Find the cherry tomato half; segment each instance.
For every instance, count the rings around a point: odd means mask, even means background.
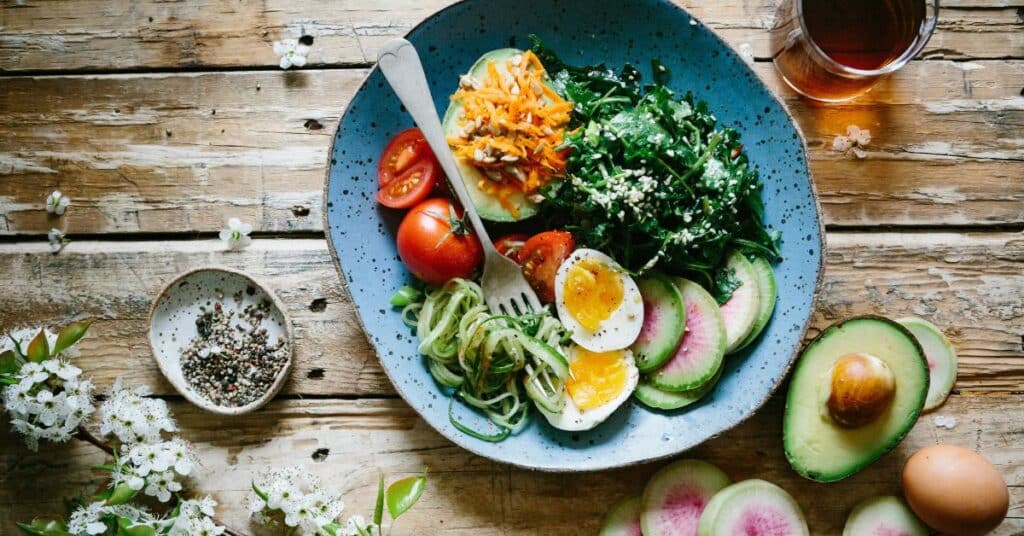
[[[438,167],[433,163],[426,160],[420,160],[387,183],[381,186],[377,194],[377,199],[382,205],[392,208],[409,208],[426,199],[434,189]]]
[[[382,153],[378,163],[378,185],[382,186],[388,183],[411,167],[414,163],[428,158],[437,162],[420,130],[416,128],[411,128],[397,134],[388,144]]]
[[[468,223],[462,221],[463,210],[454,207],[450,200],[439,198],[431,198],[417,205],[405,216],[399,227],[396,241],[399,255],[405,265],[416,277],[429,284],[440,285],[453,278],[472,278],[483,263],[483,251],[480,241],[469,229]]]
[[[501,237],[493,243],[498,252],[519,263],[518,253],[522,248],[529,236],[523,233],[513,233]]]
[[[539,299],[545,303],[551,303],[555,301],[555,278],[558,268],[571,254],[575,248],[575,242],[570,232],[560,231],[545,231],[529,238],[520,250],[518,256],[525,277],[537,294]]]

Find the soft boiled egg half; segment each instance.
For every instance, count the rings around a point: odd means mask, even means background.
[[[573,344],[568,351],[570,375],[565,384],[565,403],[562,409],[557,413],[544,410],[538,404],[538,408],[554,428],[569,431],[580,431],[592,429],[605,420],[628,399],[638,384],[639,374],[632,352],[628,349],[615,350],[604,352],[594,352]]]
[[[560,266],[555,277],[556,305],[559,319],[568,331],[573,341],[583,348],[595,352],[605,352],[629,347],[637,338],[642,327],[644,314],[642,297],[637,285],[621,266],[608,256],[598,251],[584,248],[575,250]]]

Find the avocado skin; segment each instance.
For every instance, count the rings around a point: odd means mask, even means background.
[[[806,468],[793,454],[791,444],[791,437],[788,424],[796,391],[799,387],[795,382],[791,382],[787,395],[783,420],[783,440],[786,457],[792,468],[803,477],[816,482],[827,483],[839,481],[859,472],[891,450],[902,441],[913,427],[923,410],[929,383],[929,375],[924,351],[920,344],[909,330],[894,320],[878,315],[868,315],[851,317],[833,324],[821,332],[805,346],[794,368],[794,379],[805,361],[805,355],[820,342],[828,338],[839,329],[851,323],[869,321],[878,322],[903,335],[912,343],[917,355],[924,381],[917,401],[903,420],[905,424],[902,431],[883,443],[870,450],[864,450],[862,460],[854,464],[847,470],[834,473],[823,473]],[[822,426],[837,426],[827,424],[823,421]]]

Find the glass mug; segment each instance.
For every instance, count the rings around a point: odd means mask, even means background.
[[[776,14],[776,22],[770,34],[771,50],[776,69],[787,84],[800,94],[820,101],[839,102],[851,99],[867,91],[883,76],[901,68],[922,50],[935,30],[940,0],[783,0]]]

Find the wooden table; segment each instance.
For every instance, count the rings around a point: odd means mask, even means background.
[[[78,363],[103,391],[119,376],[169,399],[186,438],[194,442],[205,461],[194,490],[216,496],[222,520],[246,529],[243,501],[253,472],[269,465],[304,464],[344,492],[348,513],[370,512],[378,469],[396,477],[430,469],[430,482],[425,499],[398,524],[395,534],[593,534],[609,504],[638,490],[659,464],[570,477],[517,470],[467,454],[435,433],[395,395],[360,331],[350,301],[330,260],[323,234],[321,190],[330,139],[343,109],[371,65],[377,46],[444,6],[448,0],[300,1],[22,0],[0,7],[0,327],[97,318]],[[865,97],[845,105],[818,106],[799,99],[781,85],[767,58],[767,27],[773,16],[772,0],[684,0],[684,5],[735,45],[751,43],[757,58],[755,69],[785,100],[805,132],[828,231],[827,272],[810,336],[833,321],[855,314],[919,315],[943,326],[961,355],[957,390],[937,414],[957,417],[954,430],[939,429],[925,416],[899,448],[863,472],[836,485],[815,484],[798,478],[782,457],[779,397],[743,426],[691,452],[721,465],[734,479],[760,477],[779,483],[801,502],[815,534],[838,534],[849,507],[869,494],[898,491],[898,470],[909,453],[923,445],[948,442],[979,450],[995,463],[1011,486],[1011,514],[997,534],[1024,534],[1024,145],[1024,0],[945,0],[938,30],[922,57]],[[297,334],[296,367],[282,395],[261,412],[240,418],[213,417],[183,402],[158,372],[146,344],[147,311],[155,292],[175,274],[206,263],[239,267],[266,281],[287,304]],[[104,459],[90,444],[74,443],[30,454],[3,424],[0,434],[0,533],[13,533],[13,523],[40,514],[60,514],[62,499],[84,491],[103,477],[88,468]],[[316,37],[307,68],[282,73],[269,44],[276,39],[298,36],[301,27]],[[830,150],[832,138],[852,123],[871,130],[874,137],[866,160],[848,159]],[[226,252],[215,234],[230,215],[254,223],[256,240],[243,252]],[[74,200],[64,218],[47,217],[42,200],[56,188]],[[45,235],[52,226],[66,230],[73,242],[58,255],[50,254]]]

